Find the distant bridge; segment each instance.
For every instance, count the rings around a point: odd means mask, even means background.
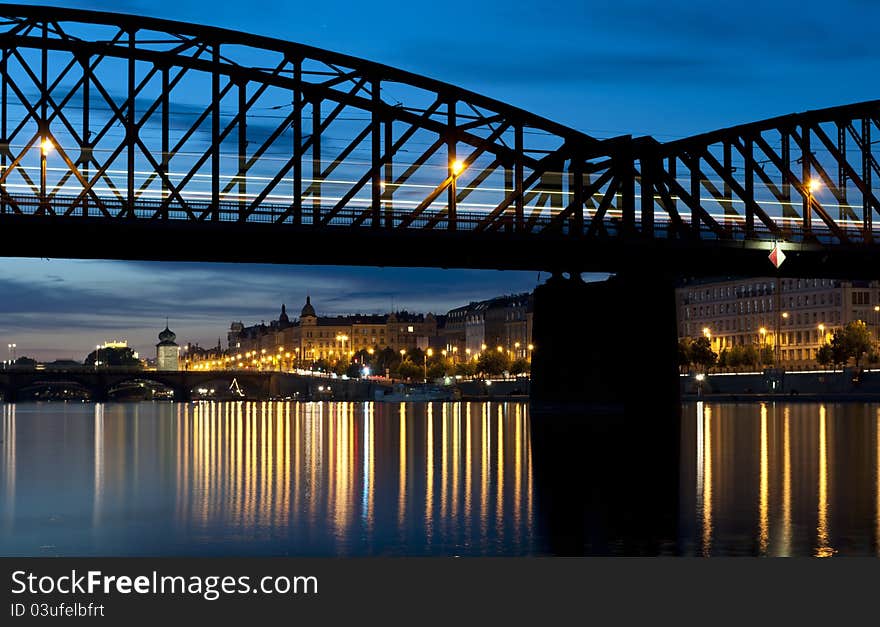
[[[7,401],[17,400],[24,392],[66,385],[86,391],[92,400],[107,400],[114,392],[127,386],[145,383],[160,386],[173,391],[175,400],[190,400],[194,397],[193,390],[218,382],[228,387],[235,378],[250,398],[265,398],[278,393],[281,373],[269,373],[229,371],[203,372],[179,371],[153,371],[130,368],[89,369],[85,368],[40,370],[16,367],[0,372],[0,392]],[[219,397],[225,392],[225,388],[216,391]]]
[[[879,203],[875,182],[880,173],[875,146],[880,123],[880,101],[780,117],[667,143],[627,136],[602,141],[534,114],[448,84],[375,63],[302,45],[233,31],[135,16],[47,7],[1,5],[0,12],[0,226],[4,234],[3,255],[487,268],[616,271],[637,253],[655,263],[699,272],[767,273],[766,255],[774,241],[785,242],[790,259],[784,273],[849,273],[876,261]]]

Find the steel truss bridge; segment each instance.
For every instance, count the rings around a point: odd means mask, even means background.
[[[769,272],[766,256],[774,242],[783,242],[791,272],[836,272],[872,264],[877,253],[880,165],[875,147],[880,129],[880,101],[794,114],[665,143],[647,137],[598,139],[528,112],[448,84],[375,63],[303,45],[227,30],[127,15],[20,5],[0,5],[0,218],[4,255],[416,266],[615,271],[630,258],[647,256],[699,272],[730,270]]]

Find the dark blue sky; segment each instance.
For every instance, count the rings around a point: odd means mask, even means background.
[[[875,38],[880,6],[868,0],[840,0],[836,2],[715,2],[622,0],[603,2],[557,0],[541,3],[516,1],[424,2],[302,2],[205,0],[68,0],[58,6],[126,12],[219,26],[288,39],[373,60],[443,80],[510,103],[599,137],[651,134],[661,141],[785,113],[878,98],[874,78],[879,65]],[[97,342],[123,336],[138,349],[149,354],[166,315],[182,340],[214,344],[233,318],[253,322],[275,316],[282,301],[297,311],[308,291],[320,313],[385,311],[391,306],[440,312],[469,300],[534,288],[538,276],[533,273],[477,272],[44,260],[4,260],[0,266],[0,346],[16,341],[19,354],[81,359]]]

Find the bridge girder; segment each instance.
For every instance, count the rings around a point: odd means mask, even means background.
[[[860,257],[873,258],[874,214],[880,205],[871,185],[880,172],[871,137],[880,130],[880,103],[875,101],[781,117],[666,143],[626,136],[604,141],[478,94],[391,67],[303,45],[228,30],[136,16],[46,7],[0,5],[0,224],[10,235],[4,254],[13,255],[457,267],[615,270],[622,255],[610,254],[624,241],[632,252],[679,255],[686,262],[689,252],[708,243],[754,255],[780,240],[817,259],[836,245]],[[116,243],[94,248],[76,240],[91,234]]]

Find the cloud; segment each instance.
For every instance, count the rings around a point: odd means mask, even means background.
[[[506,293],[529,291],[537,284],[536,272],[461,271],[265,265],[259,264],[218,264],[64,260],[12,259],[0,264],[0,293],[10,295],[0,301],[0,317],[4,321],[0,334],[0,344],[15,342],[28,354],[44,359],[59,357],[82,358],[97,342],[122,337],[143,354],[151,356],[157,335],[167,316],[180,341],[212,345],[227,333],[230,321],[241,320],[248,325],[277,318],[283,302],[295,316],[309,294],[320,315],[359,313],[387,313],[391,308],[440,313],[471,301]]]

